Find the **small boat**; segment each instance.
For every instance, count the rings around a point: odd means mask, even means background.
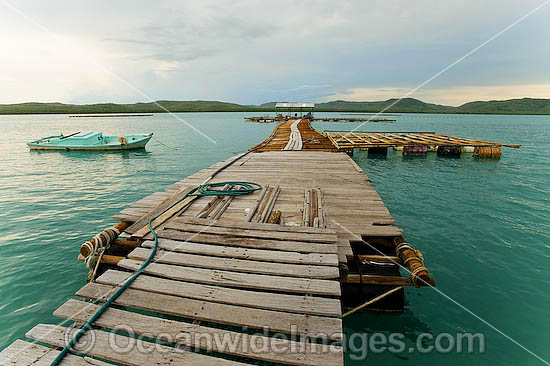
[[[147,134],[140,134],[120,136],[103,136],[101,132],[93,132],[77,132],[66,136],[62,135],[44,137],[27,143],[27,146],[32,150],[92,150],[96,151],[111,150],[124,150],[144,148],[152,137],[153,133]]]

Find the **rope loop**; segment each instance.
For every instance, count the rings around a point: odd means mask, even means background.
[[[412,271],[411,274],[411,280],[416,287],[420,287],[420,285],[418,282],[420,279],[420,277],[418,277],[418,273],[419,273],[423,271],[427,271],[427,268],[423,266],[421,266]]]
[[[399,256],[401,251],[406,250],[404,249],[409,249],[414,251],[413,247],[408,243],[406,242],[404,242],[400,244],[396,247],[396,252],[398,255]]]

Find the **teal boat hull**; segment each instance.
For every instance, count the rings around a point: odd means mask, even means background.
[[[73,150],[78,151],[109,151],[122,150],[143,149],[150,140],[153,134],[141,134],[121,136],[103,136],[101,132],[81,132],[67,136],[50,136],[26,143],[31,150],[58,150],[69,151]]]

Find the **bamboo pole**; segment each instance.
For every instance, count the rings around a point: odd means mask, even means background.
[[[403,286],[399,286],[392,289],[366,302],[359,306],[358,306],[342,315],[342,319],[368,306],[374,303],[379,301],[384,298],[403,288]]]

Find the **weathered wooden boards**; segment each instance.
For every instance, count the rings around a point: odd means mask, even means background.
[[[281,190],[279,186],[273,187],[269,185],[266,185],[261,195],[256,201],[254,205],[247,214],[246,219],[247,222],[260,223],[264,223],[268,222],[272,214],[274,205],[277,200]]]
[[[266,145],[257,150],[257,152],[291,150],[305,150],[328,151],[337,151],[329,139],[324,136],[320,133],[311,128],[309,119],[302,119],[300,120],[290,120],[282,123],[276,127],[272,134],[266,141],[270,140],[270,142]],[[259,144],[255,146],[256,148],[262,144]]]
[[[323,196],[321,189],[317,187],[317,188],[310,189],[306,188],[305,192],[302,225],[306,227],[313,227],[322,228],[326,227],[326,213],[324,209]]]
[[[208,365],[245,365],[248,363],[244,363],[221,359],[217,360],[209,356],[193,352],[186,351],[180,348],[169,347],[142,340],[137,341],[139,345],[134,346],[132,352],[115,352],[116,348],[112,345],[124,345],[130,343],[129,337],[96,329],[91,331],[90,339],[94,338],[91,348],[85,350],[88,355],[115,362],[120,364],[136,366],[155,365]],[[57,347],[63,347],[66,343],[66,339],[70,337],[65,334],[73,329],[46,324],[39,324],[29,331],[26,336],[44,343],[48,343]],[[139,349],[150,350],[146,352],[140,352]]]
[[[187,243],[183,245],[179,242],[162,239],[158,242],[160,247],[169,249],[158,251],[155,258],[157,263],[184,265],[192,267],[209,268],[223,270],[231,270],[236,268],[245,273],[256,273],[273,275],[328,279],[337,279],[339,276],[338,269],[324,264],[329,263],[324,256],[317,254],[306,254],[294,252],[287,252],[241,248],[234,248],[193,243]],[[129,259],[145,260],[150,254],[151,250],[146,248],[137,248],[128,255]],[[147,247],[152,247],[152,242],[143,243]],[[198,254],[189,254],[184,251],[198,253]]]
[[[286,226],[242,221],[238,222],[183,216],[170,219],[160,230],[159,250],[151,264],[94,324],[96,328],[86,334],[94,340],[84,349],[76,349],[88,356],[125,365],[243,365],[261,361],[290,365],[343,365],[343,348],[336,343],[342,338],[341,288],[338,276],[337,237],[332,229]],[[119,263],[120,270],[110,269],[75,294],[84,299],[106,301],[142,264],[151,253],[153,242],[147,241]],[[58,347],[63,347],[70,329],[41,323],[27,333],[27,337]],[[89,319],[100,305],[72,299],[56,310],[55,315],[81,323]],[[28,365],[37,360],[49,360],[57,353],[39,349],[27,354]],[[125,352],[117,352],[113,345],[127,345],[136,342],[136,348]],[[67,364],[80,365],[90,358],[71,356]],[[187,233],[189,237],[184,241],[174,239],[172,232]],[[195,236],[208,235],[206,243],[194,243]],[[327,346],[316,345],[311,339],[324,339]],[[164,343],[156,346],[152,341],[162,335]],[[16,344],[5,353],[12,354],[22,345]],[[266,344],[260,351],[255,351],[258,340]],[[115,334],[111,331],[121,327],[127,331]],[[214,353],[194,352],[195,349]],[[246,247],[254,242],[253,249]],[[151,352],[139,352],[147,348]]]
[[[246,351],[246,337],[241,333],[225,329],[225,334],[234,341],[234,351],[230,353],[216,341],[208,346],[208,334],[212,339],[219,334],[220,330],[214,327],[193,323],[189,323],[176,320],[164,319],[152,316],[111,308],[98,320],[97,325],[102,327],[111,328],[118,323],[135,324],[134,331],[138,334],[150,333],[154,336],[160,334],[175,335],[179,332],[193,336],[187,339],[180,337],[177,343],[181,346],[192,347],[192,349],[210,349],[216,352],[230,354],[241,357],[247,357],[250,351]],[[311,349],[307,349],[302,353],[278,352],[276,347],[280,349],[285,347],[299,349],[300,343],[293,340],[276,340],[263,335],[257,335],[258,341],[270,345],[262,352],[257,354],[256,359],[264,361],[288,364],[317,365],[341,365],[340,355],[336,353],[316,354],[312,353]],[[91,316],[98,306],[75,300],[70,300],[56,311],[55,315],[79,321],[83,321]],[[304,347],[311,347],[310,343],[305,343]],[[217,359],[212,358],[212,363]]]
[[[309,211],[311,220],[310,226],[319,225],[334,229],[337,236],[339,263],[345,263],[353,256],[348,240],[361,240],[362,236],[388,237],[401,236],[402,230],[393,226],[394,220],[365,174],[347,154],[303,150],[299,152],[276,151],[250,154],[221,172],[212,182],[243,180],[257,182],[265,188],[248,196],[236,197],[225,207],[222,214],[218,216],[219,222],[241,223],[249,221],[256,224],[263,219],[265,221],[275,209],[281,212],[282,227],[297,225],[304,226],[304,213]],[[151,212],[157,205],[189,187],[193,187],[200,184],[225,162],[221,162],[198,172],[179,182],[167,187],[165,192],[159,192],[139,201],[130,208],[122,211],[116,218],[132,222]],[[206,198],[194,200],[182,215],[188,219],[208,210],[211,200]],[[197,232],[174,228],[172,223],[167,222],[168,227],[163,234],[167,240],[169,234],[174,235],[173,239],[184,240]],[[192,247],[202,244],[212,246],[213,234],[205,232],[195,236]],[[271,250],[295,252],[300,250],[291,241],[278,243]],[[317,205],[316,212],[308,210],[306,203],[306,190],[311,190],[312,198]],[[246,240],[248,249],[254,249],[258,238],[251,237]],[[233,246],[229,237],[225,246],[229,247]],[[274,200],[269,199],[275,194],[277,186],[279,191]]]
[[[40,345],[21,340],[17,340],[0,353],[0,365],[21,366],[49,366],[61,351]],[[74,366],[111,366],[112,364],[103,362],[89,357],[84,357],[68,354],[61,365]]]

